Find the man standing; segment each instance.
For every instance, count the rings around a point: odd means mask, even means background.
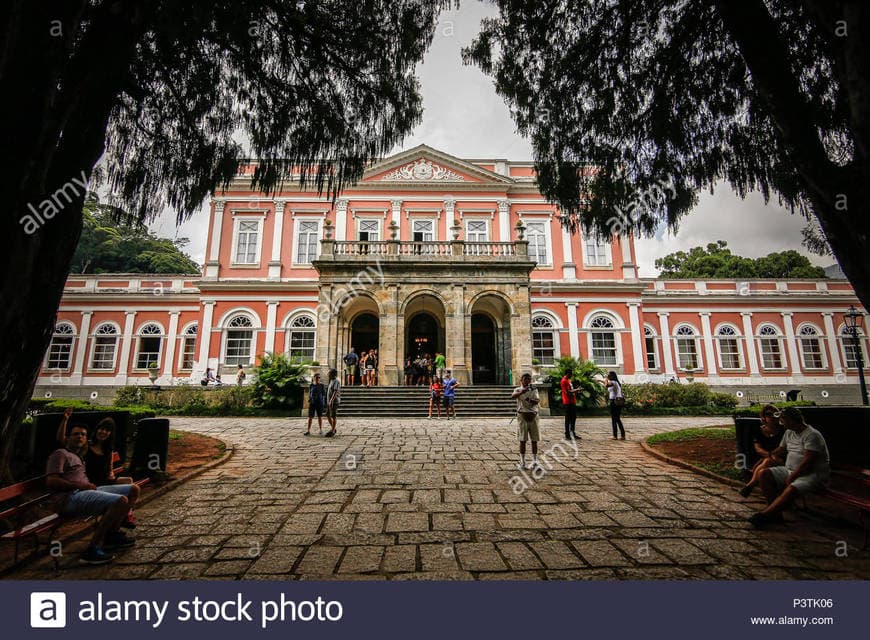
[[[443,379],[446,367],[446,357],[441,352],[436,352],[435,359],[435,364],[437,378],[438,377]]]
[[[337,411],[340,405],[341,397],[341,384],[339,379],[337,370],[331,368],[328,374],[328,384],[326,392],[326,403],[327,419],[330,425],[331,429],[324,437],[332,437],[336,435]]]
[[[576,419],[577,414],[576,407],[576,398],[575,394],[576,390],[571,386],[570,371],[565,373],[560,382],[562,404],[565,410],[565,421],[564,425],[565,431],[565,439],[577,438],[575,431]]]
[[[752,516],[748,519],[754,526],[759,528],[771,522],[782,522],[782,512],[800,495],[820,490],[827,484],[830,474],[830,458],[826,443],[821,433],[806,423],[800,410],[794,407],[790,407],[781,412],[781,421],[786,430],[779,447],[770,454],[777,459],[785,458],[785,465],[769,467],[763,470],[759,478],[762,491],[768,503],[768,507]]]
[[[359,358],[355,351],[355,347],[351,347],[350,352],[345,355],[343,359],[346,366],[345,384],[348,386],[353,386],[356,375],[357,365],[358,367]]]
[[[129,511],[129,496],[135,484],[116,484],[96,487],[87,477],[83,457],[88,450],[87,429],[84,425],[74,425],[69,428],[64,448],[56,450],[49,456],[46,466],[46,487],[53,495],[54,507],[60,515],[72,517],[102,516],[96,528],[90,545],[79,558],[81,562],[89,564],[104,564],[112,561],[114,556],[106,551],[131,547],[136,543],[119,530]]]
[[[455,403],[455,390],[459,385],[458,381],[452,377],[452,373],[448,370],[446,373],[446,377],[443,382],[443,401],[445,409],[446,418],[449,420],[452,412],[453,419],[456,419]]]
[[[320,380],[320,373],[315,373],[309,387],[308,400],[309,401],[307,431],[303,434],[309,437],[313,419],[316,413],[318,421],[319,432],[322,434],[322,420],[323,410],[326,404],[326,395],[324,387]]]
[[[530,468],[534,469],[538,466],[537,453],[539,437],[538,406],[540,400],[538,392],[531,384],[531,375],[526,373],[521,376],[521,385],[514,390],[510,398],[517,400],[517,435],[519,443],[520,460],[516,467],[521,470],[525,469],[526,440],[531,440],[532,452],[532,462]]]

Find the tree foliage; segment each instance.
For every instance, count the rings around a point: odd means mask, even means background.
[[[189,241],[185,238],[169,239],[156,237],[143,223],[135,221],[125,212],[99,203],[93,196],[85,204],[83,211],[83,230],[72,261],[71,272],[76,273],[145,273],[168,274],[199,274],[199,267],[183,250]]]
[[[577,406],[583,408],[589,408],[598,406],[605,391],[605,387],[602,381],[606,373],[592,361],[568,356],[564,356],[556,360],[547,378],[547,382],[551,385],[552,398],[556,404],[561,404],[561,395],[558,390],[561,379],[567,373],[572,381],[572,387],[582,389],[576,396]]]
[[[275,354],[265,353],[260,358],[260,362],[255,368],[252,389],[253,402],[255,406],[272,409],[292,409],[296,407],[306,382],[305,377],[308,371],[308,367],[311,363],[296,357],[291,358],[282,353]]]
[[[638,234],[653,232],[663,221],[675,229],[681,217],[695,206],[699,192],[725,179],[741,197],[756,189],[767,198],[774,194],[794,212],[816,218],[823,235],[866,307],[870,305],[870,268],[864,248],[870,240],[870,78],[870,5],[864,0],[619,0],[498,0],[499,17],[485,21],[478,37],[463,55],[494,78],[497,91],[506,99],[521,133],[531,137],[541,191],[563,209],[565,225],[589,227],[603,236],[629,229]]]
[[[770,253],[766,256],[754,259],[735,255],[727,247],[727,242],[720,240],[705,247],[694,247],[687,251],[678,251],[655,260],[655,267],[661,270],[660,277],[665,279],[686,278],[825,278],[826,274],[823,268],[812,265],[807,257],[794,250]]]

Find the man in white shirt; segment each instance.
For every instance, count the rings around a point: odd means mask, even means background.
[[[800,410],[794,407],[788,407],[780,413],[781,422],[785,429],[780,445],[771,455],[781,459],[785,458],[785,465],[770,467],[762,471],[760,478],[761,488],[768,502],[767,508],[751,516],[749,520],[753,525],[760,528],[769,522],[782,522],[782,511],[786,508],[800,495],[820,490],[827,484],[830,474],[830,458],[826,443],[821,433],[806,423]]]
[[[525,469],[526,440],[531,440],[532,452],[532,461],[531,468],[538,467],[537,452],[539,436],[538,407],[540,400],[538,392],[531,384],[531,375],[527,373],[521,377],[521,386],[516,388],[513,392],[511,398],[517,400],[517,436],[519,441],[520,461],[517,466],[518,469]]]

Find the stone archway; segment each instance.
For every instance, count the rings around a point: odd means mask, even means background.
[[[513,362],[512,317],[510,304],[503,298],[493,293],[484,293],[473,300],[467,316],[467,333],[470,337],[467,347],[469,361],[471,365],[471,379],[474,384],[508,384],[511,377]],[[516,379],[516,371],[512,375]]]
[[[401,358],[403,364],[406,357],[414,358],[425,353],[434,359],[435,353],[445,353],[446,335],[446,311],[445,306],[440,297],[433,292],[423,291],[415,294],[408,298],[402,308],[403,338],[403,352]]]

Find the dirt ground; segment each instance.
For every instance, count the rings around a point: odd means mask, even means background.
[[[734,466],[735,456],[735,442],[730,439],[718,439],[698,438],[692,440],[677,442],[663,442],[650,445],[655,449],[673,458],[684,461],[732,479],[740,479],[740,473]]]

